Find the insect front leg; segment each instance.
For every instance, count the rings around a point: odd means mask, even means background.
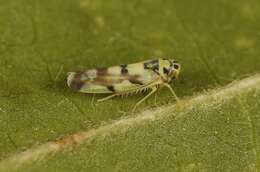
[[[110,95],[104,98],[98,99],[97,102],[100,102],[108,100],[116,96],[117,96],[117,94],[114,94]]]
[[[152,91],[143,98],[137,103],[136,104],[133,109],[132,111],[136,111],[135,110],[137,107],[138,106],[148,98],[154,93],[157,91],[157,87],[152,87]]]
[[[167,87],[169,89],[176,100],[177,101],[179,101],[179,99],[172,88],[168,83],[164,83],[163,86]]]

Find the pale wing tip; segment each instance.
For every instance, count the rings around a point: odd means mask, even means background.
[[[70,88],[72,83],[73,83],[75,72],[68,72],[67,75],[67,84]]]
[[[84,82],[81,78],[82,78],[82,74],[80,73],[75,72],[72,72],[68,73],[67,81],[67,85],[72,89],[75,91],[80,91],[82,87],[83,87],[85,83]]]

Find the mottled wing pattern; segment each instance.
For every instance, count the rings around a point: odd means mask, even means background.
[[[159,60],[149,60],[151,61],[146,61],[138,63],[130,64],[126,65],[126,64],[121,65],[107,68],[101,68],[89,70],[82,72],[74,72],[69,75],[68,80],[68,85],[72,88],[77,91],[88,93],[120,93],[132,91],[146,87],[155,82],[159,77],[158,73],[159,67]]]

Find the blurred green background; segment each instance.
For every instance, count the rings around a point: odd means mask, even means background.
[[[129,1],[119,0],[11,0],[7,1],[1,0],[0,7],[0,161],[38,144],[80,131],[85,131],[109,121],[132,115],[128,113],[143,94],[125,98],[117,98],[96,105],[95,100],[103,96],[97,95],[86,95],[73,92],[66,85],[66,72],[141,61],[158,57],[178,59],[182,66],[180,81],[172,84],[178,97],[190,96],[210,88],[214,89],[226,85],[232,81],[252,75],[260,71],[260,22],[260,2],[256,0],[214,0],[210,1],[206,0],[133,0]],[[257,91],[239,96],[245,103],[236,100],[226,102],[206,112],[199,106],[196,112],[189,112],[178,120],[168,119],[155,122],[144,127],[135,128],[124,134],[103,138],[77,148],[73,152],[61,153],[21,168],[19,171],[91,171],[251,171],[257,170],[260,165],[260,157],[259,95]],[[166,88],[138,107],[140,111],[175,102]],[[248,116],[252,115],[254,130],[243,124]],[[257,132],[254,144],[250,144],[252,131]],[[222,142],[212,135],[216,130],[220,134]],[[239,151],[225,144],[227,142],[239,146]],[[246,107],[249,113],[242,111]],[[187,130],[181,130],[185,125]]]

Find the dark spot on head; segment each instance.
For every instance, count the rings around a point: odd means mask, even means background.
[[[83,74],[82,72],[79,73],[75,73],[73,76],[73,78],[69,84],[69,87],[76,91],[79,91],[85,83],[84,80],[83,82],[81,78]]]
[[[122,64],[121,66],[120,64],[121,70],[121,74],[123,74],[123,75],[128,73],[127,66],[126,64]]]
[[[108,69],[106,68],[98,68],[97,71],[97,75],[100,76],[107,75]]]
[[[170,70],[164,67],[163,70],[164,73],[168,75],[170,71]]]
[[[174,68],[178,70],[179,69],[179,65],[175,64],[174,63]]]
[[[111,91],[111,92],[115,92],[114,86],[107,86],[107,89]]]

